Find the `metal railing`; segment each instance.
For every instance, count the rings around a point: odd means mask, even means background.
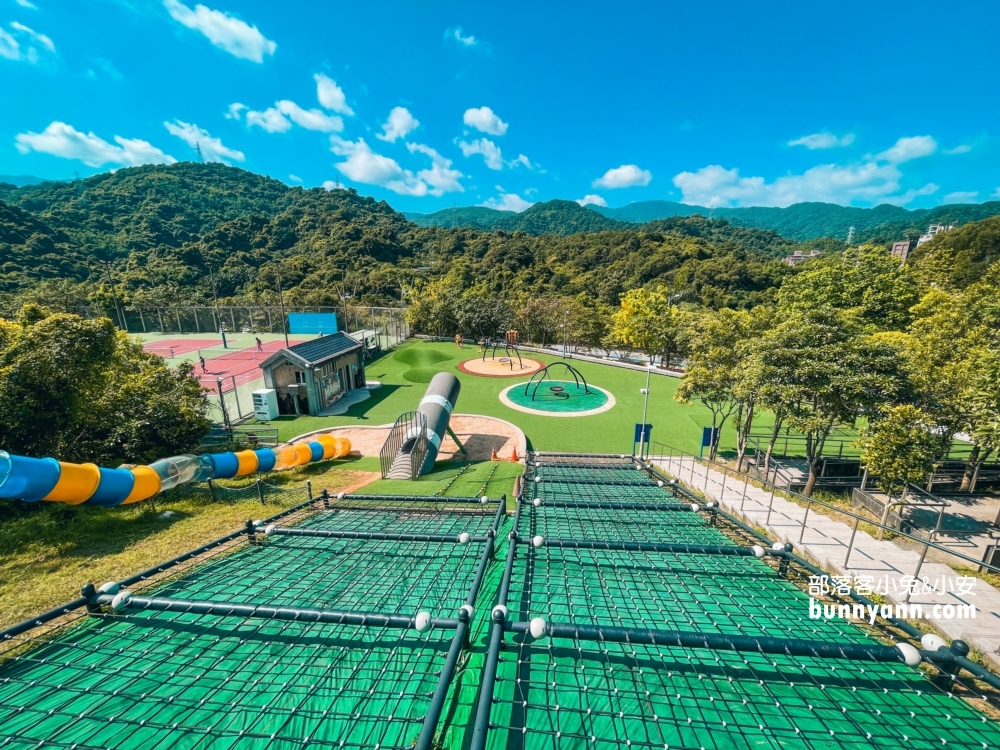
[[[417,411],[402,413],[395,421],[380,451],[381,477],[387,479],[400,458],[405,457],[409,463],[409,479],[417,479],[427,452],[427,427],[425,415]]]
[[[743,471],[739,471],[716,460],[710,460],[656,441],[652,441],[650,454],[644,459],[649,462],[667,461],[668,465],[676,459],[681,469],[681,462],[690,461],[690,473],[686,481],[688,486],[707,495],[711,472],[705,471],[703,488],[696,487],[694,468],[697,464],[721,473],[723,477],[719,494],[721,500],[730,478],[743,482],[742,493],[739,511],[743,513],[749,484],[754,481],[770,494],[765,526],[769,525],[775,495],[780,492],[785,498],[806,508],[801,522],[798,543],[802,543],[810,511],[815,507],[824,509],[853,520],[854,524],[843,565],[847,570],[859,527],[862,522],[883,532],[888,531],[895,537],[908,540],[921,546],[922,550],[912,578],[917,581],[929,550],[943,553],[961,562],[959,567],[1000,574],[1000,567],[976,559],[934,543],[931,538],[922,538],[862,516],[845,509],[779,486]],[[685,481],[682,470],[675,477],[680,481]],[[903,601],[908,602],[912,591],[908,591]]]
[[[234,427],[229,430],[218,427],[213,428],[203,439],[199,447],[203,450],[208,451],[225,450],[264,447],[273,447],[279,444],[277,427],[256,426],[254,427]]]

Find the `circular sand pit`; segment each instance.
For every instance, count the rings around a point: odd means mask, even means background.
[[[488,377],[521,377],[530,375],[542,368],[543,364],[537,361],[525,358],[501,356],[491,357],[487,356],[485,360],[481,357],[470,359],[460,363],[457,367],[460,371],[467,374]]]
[[[595,415],[611,409],[616,402],[612,393],[588,383],[586,390],[583,384],[571,381],[545,380],[540,383],[520,383],[509,387],[500,393],[500,401],[512,409],[533,414],[560,417],[574,417]]]

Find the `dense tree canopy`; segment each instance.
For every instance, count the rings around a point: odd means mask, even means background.
[[[36,456],[53,455],[68,461],[91,461],[113,466],[123,462],[144,462],[194,449],[209,430],[206,399],[189,365],[171,369],[160,357],[144,352],[140,344],[116,330],[109,319],[86,320],[72,314],[52,314],[36,306],[25,306],[16,320],[0,320],[0,430],[5,451]]]

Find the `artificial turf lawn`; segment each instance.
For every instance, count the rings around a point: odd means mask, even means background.
[[[458,377],[462,385],[456,408],[457,413],[493,416],[514,423],[526,433],[529,449],[578,452],[632,452],[633,424],[642,421],[645,372],[577,360],[570,360],[589,382],[611,392],[617,403],[611,410],[597,415],[571,418],[533,415],[511,409],[500,402],[498,393],[520,380],[475,376],[460,372],[456,365],[477,355],[475,347],[458,348],[452,343],[410,340],[365,366],[368,379],[381,381],[382,387],[372,392],[372,398],[354,406],[345,415],[334,417],[282,417],[274,421],[281,440],[289,440],[303,433],[329,426],[390,424],[403,412],[416,409],[430,379],[437,372],[450,372]],[[673,377],[655,374],[651,378],[647,422],[653,423],[652,440],[693,452],[697,452],[703,427],[712,423],[708,410],[697,404],[687,406],[674,402],[673,395],[679,381]],[[548,363],[563,361],[558,357],[526,351],[523,356]],[[732,430],[727,425],[721,441],[724,446],[731,442]],[[563,367],[553,374],[560,379],[565,379]]]

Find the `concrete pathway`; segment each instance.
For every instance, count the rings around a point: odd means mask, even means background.
[[[905,550],[890,541],[880,541],[859,529],[856,533],[850,559],[846,559],[854,527],[813,511],[809,512],[804,531],[805,508],[745,482],[743,477],[727,476],[688,457],[650,456],[650,461],[686,486],[720,503],[722,508],[752,526],[764,527],[772,538],[793,544],[796,553],[812,561],[832,576],[849,577],[856,590],[867,595],[865,583],[888,603],[902,604],[920,559],[919,552]],[[997,668],[1000,663],[1000,591],[979,578],[972,579],[941,563],[927,561],[920,567],[919,581],[908,602],[921,605],[924,617],[950,639],[962,639],[985,654]],[[975,617],[970,619],[946,618],[944,606],[975,605]],[[956,558],[956,565],[975,567]],[[935,618],[935,605],[941,605]]]

